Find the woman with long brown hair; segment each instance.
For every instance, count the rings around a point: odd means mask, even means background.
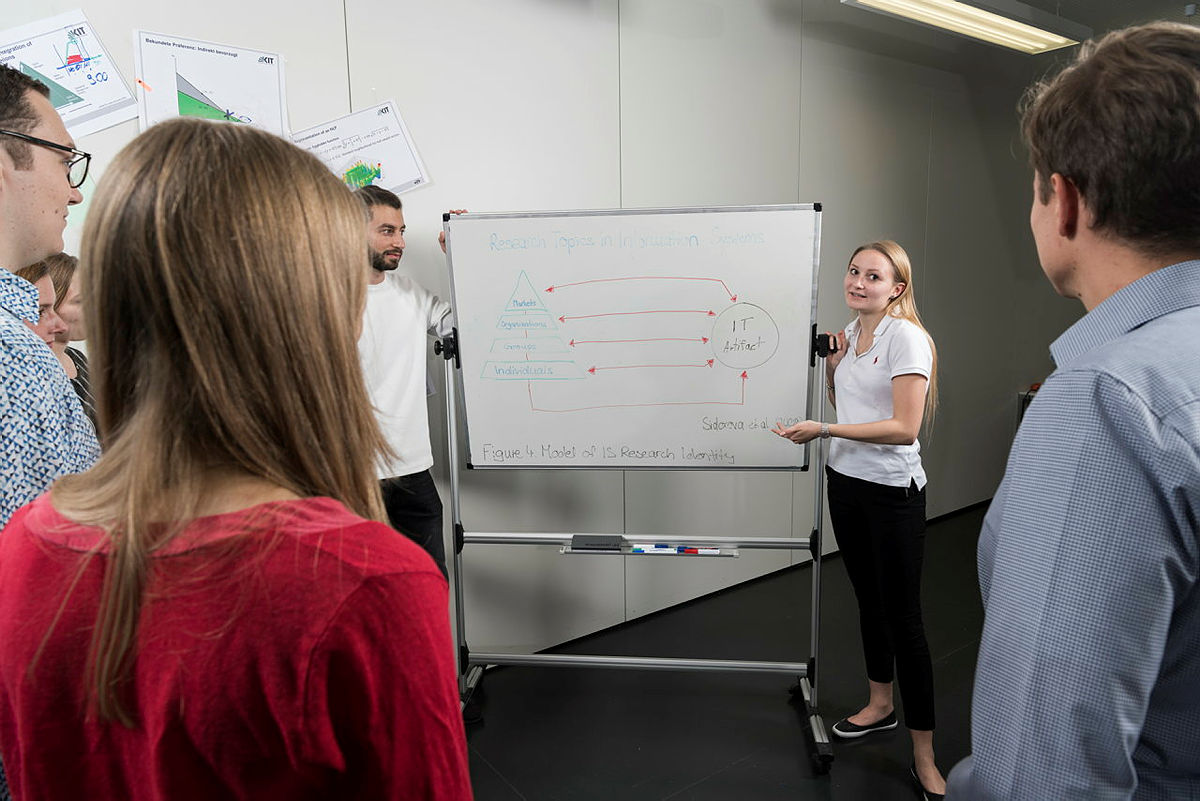
[[[829,512],[840,551],[857,599],[870,699],[862,709],[832,725],[833,734],[845,740],[898,727],[893,701],[893,680],[897,677],[914,752],[910,775],[925,800],[942,798],[946,782],[935,764],[933,745],[934,701],[932,663],[923,625],[920,593],[925,525],[926,476],[921,461],[918,433],[931,424],[936,402],[937,358],[933,340],[925,329],[916,308],[912,266],[906,251],[893,240],[866,243],[853,251],[843,280],[844,300],[856,317],[836,338],[838,347],[826,360],[828,398],[837,411],[837,423],[805,421],[775,432],[801,444],[817,437],[832,438],[827,469]]]
[[[120,152],[98,187],[84,230],[81,270],[102,456],[92,471],[65,479],[14,516],[0,541],[0,746],[15,796],[24,798],[155,799],[289,798],[465,799],[470,793],[447,615],[446,581],[423,551],[387,527],[372,466],[382,447],[361,377],[356,346],[368,270],[362,206],[319,161],[275,136],[244,126],[181,119],[156,125]]]
[[[49,344],[79,398],[85,412],[95,426],[94,399],[91,392],[90,375],[86,354],[70,345],[74,341],[81,341],[87,338],[81,299],[81,279],[78,270],[78,258],[66,253],[57,253],[41,261],[52,281],[55,293],[54,311],[64,324]]]

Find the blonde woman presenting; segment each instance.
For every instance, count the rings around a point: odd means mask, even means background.
[[[946,784],[935,763],[933,750],[934,698],[931,660],[919,601],[925,525],[925,477],[920,458],[919,431],[931,418],[936,402],[936,351],[932,340],[922,325],[913,298],[912,266],[906,253],[897,243],[887,240],[865,244],[853,252],[844,279],[845,303],[857,316],[837,337],[838,349],[826,359],[828,398],[837,410],[836,424],[807,420],[789,427],[777,426],[774,432],[799,444],[818,438],[832,438],[827,469],[829,509],[837,541],[858,602],[869,691],[868,705],[831,727],[836,736],[850,740],[898,726],[893,704],[893,680],[897,678],[913,743],[912,777],[926,799],[940,799]]]

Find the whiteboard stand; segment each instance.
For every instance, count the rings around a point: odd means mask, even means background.
[[[461,369],[456,331],[435,344],[434,351],[445,359],[451,515],[454,537],[453,557],[448,563],[448,579],[453,592],[455,615],[455,653],[461,709],[468,722],[481,720],[482,680],[486,666],[544,666],[649,670],[751,672],[795,675],[799,681],[791,689],[792,702],[798,706],[808,723],[805,733],[814,772],[820,776],[828,772],[834,759],[828,732],[818,709],[817,676],[820,617],[821,536],[823,525],[824,470],[826,443],[817,439],[816,474],[814,484],[814,525],[809,539],[783,538],[698,537],[685,540],[689,543],[702,543],[725,549],[809,550],[812,558],[812,604],[810,656],[807,662],[782,662],[592,655],[491,653],[471,651],[466,643],[462,556],[463,547],[468,544],[558,545],[568,553],[574,533],[466,532],[461,519],[457,384],[455,371]],[[824,416],[826,388],[824,367],[816,368],[818,355],[823,360],[829,351],[817,344],[816,325],[812,326],[809,385],[817,373],[819,420]],[[623,533],[610,536],[622,538],[623,548],[610,554],[626,557],[633,543]],[[811,394],[808,400],[806,414],[811,414]]]
[[[811,603],[812,615],[810,651],[812,655],[811,668],[807,673],[798,677],[798,682],[791,690],[794,699],[801,705],[810,725],[806,733],[811,734],[810,751],[815,771],[819,774],[827,772],[833,760],[830,738],[818,710],[816,671],[817,656],[819,652],[822,546],[824,514],[823,506],[826,479],[825,468],[828,450],[828,441],[817,438],[814,489],[814,522],[810,537],[813,572],[811,587],[812,599]],[[824,360],[830,352],[828,337],[819,336],[815,322],[812,327],[812,346],[810,352],[810,371],[816,373],[818,396],[816,421],[824,421],[827,392],[826,372]]]

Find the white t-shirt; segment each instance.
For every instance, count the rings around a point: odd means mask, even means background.
[[[397,456],[378,465],[377,472],[380,479],[413,474],[428,469],[433,463],[428,424],[426,358],[429,332],[442,336],[452,331],[453,323],[450,306],[405,276],[387,272],[382,283],[369,285],[362,332],[358,344],[364,378],[382,433]]]
[[[928,378],[932,369],[933,353],[927,334],[916,324],[888,315],[879,323],[870,349],[860,356],[855,354],[860,325],[857,319],[846,327],[847,351],[835,370],[834,379],[837,423],[866,423],[893,418],[892,379],[900,375],[917,374]],[[914,479],[918,487],[925,486],[926,478],[921,462],[919,441],[909,445],[887,445],[834,438],[831,443],[828,465],[839,473],[883,485],[908,487]]]

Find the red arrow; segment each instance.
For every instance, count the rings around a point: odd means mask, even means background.
[[[595,375],[597,371],[651,368],[696,368],[713,367],[715,360],[709,359],[703,364],[648,364],[632,365],[593,367],[589,368],[587,372]]]
[[[740,400],[733,401],[713,400],[681,401],[605,404],[578,407],[550,408],[537,405],[534,400],[533,391],[533,382],[526,381],[531,411],[549,413],[570,413],[598,409],[689,406],[708,406],[712,405],[739,406],[745,406],[747,371],[742,371],[741,394]],[[588,372],[594,376],[597,370],[610,369],[622,369],[616,368],[591,367]],[[710,359],[706,366],[714,366]]]
[[[712,310],[646,310],[642,311],[638,311],[607,313],[589,315],[569,316],[561,316],[557,319],[561,322],[568,320],[586,319],[613,316],[639,315],[646,314],[694,313],[702,314],[709,316],[716,316]]]
[[[553,285],[547,288],[545,292],[551,293],[559,289],[597,283],[628,281],[657,280],[704,281],[719,283],[733,302],[737,302],[737,296],[730,292],[723,279],[703,277],[659,276],[632,276],[627,277],[595,279],[558,285]]]
[[[638,339],[614,340],[570,340],[569,345],[573,347],[579,344],[596,344],[629,343],[658,342],[669,341],[694,342],[707,343],[710,339],[706,337],[698,338],[660,338]]]

